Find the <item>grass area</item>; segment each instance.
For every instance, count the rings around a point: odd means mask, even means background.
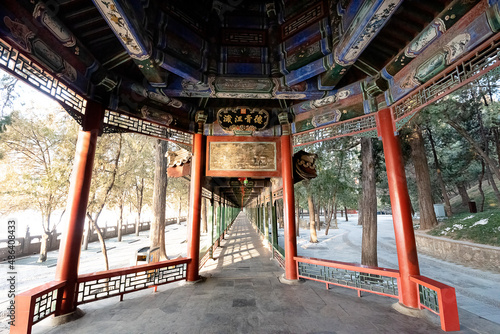
[[[471,213],[460,213],[455,215],[442,223],[434,229],[428,232],[430,235],[439,236],[445,236],[453,239],[470,241],[475,243],[486,244],[494,246],[500,246],[500,209],[493,209],[473,214]]]
[[[490,184],[486,180],[483,184],[483,190],[485,195],[484,212],[473,213],[469,213],[469,206],[462,206],[460,196],[455,196],[450,199],[451,204],[454,215],[440,224],[428,233],[435,236],[443,236],[458,240],[464,240],[476,243],[496,246],[500,246],[500,206],[498,201]],[[480,210],[481,197],[477,184],[467,190],[469,196],[472,201],[476,202],[477,209]],[[500,186],[498,179],[494,177],[497,186]]]
[[[495,195],[492,187],[485,181],[483,184],[483,189],[485,196],[484,210],[496,209],[500,208],[499,203]],[[454,213],[458,213],[469,212],[469,208],[461,205],[461,198],[457,195],[450,199],[451,206]],[[469,196],[472,201],[476,202],[477,208],[479,210],[481,199],[480,193],[478,189],[478,184],[472,187],[467,190]],[[496,177],[494,179],[497,185],[500,186],[500,183]]]

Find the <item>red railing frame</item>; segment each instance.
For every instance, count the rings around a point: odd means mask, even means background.
[[[297,267],[296,268],[298,277],[300,278],[312,280],[324,283],[326,284],[326,289],[329,289],[329,285],[333,285],[353,289],[358,291],[358,296],[361,296],[361,291],[377,294],[394,298],[400,298],[396,296],[366,289],[344,285],[316,279],[300,275],[298,263],[300,262],[324,266],[327,267],[342,269],[383,276],[396,278],[399,287],[400,279],[400,274],[398,270],[363,265],[338,261],[320,259],[308,257],[298,256],[294,258],[297,263]]]
[[[436,291],[438,299],[439,313],[421,304],[419,298],[419,307],[427,309],[440,316],[441,328],[444,331],[459,331],[460,327],[457,303],[456,298],[455,288],[426,277],[424,276],[416,275],[410,277],[410,280],[418,284],[426,287],[434,291]]]
[[[81,283],[86,282],[103,279],[140,272],[153,270],[185,263],[188,264],[191,262],[191,258],[179,258],[177,259],[169,260],[153,263],[134,266],[99,272],[81,275],[78,278],[77,285]],[[124,291],[118,294],[113,295],[86,301],[77,301],[78,295],[78,287],[75,294],[76,305],[78,305],[108,298],[119,296],[121,301],[123,299],[123,295],[133,292],[149,288],[154,288],[156,292],[157,285],[152,285],[128,291]],[[163,285],[187,279],[185,278],[174,280],[159,284],[159,285]]]
[[[459,331],[460,327],[457,303],[456,299],[455,288],[426,277],[419,275],[410,276],[410,280],[436,292],[438,301],[439,313],[421,303],[419,298],[419,308],[428,310],[436,314],[440,317],[441,327],[442,331]],[[398,270],[363,265],[336,261],[306,257],[298,256],[293,258],[297,261],[297,274],[299,278],[307,279],[327,284],[326,285],[327,290],[330,284],[353,289],[358,291],[358,296],[360,296],[360,292],[364,291],[368,292],[400,299],[400,296],[395,296],[365,289],[343,285],[316,279],[305,276],[299,275],[299,262],[302,262],[317,265],[366,273],[397,278],[398,286],[400,281],[400,274]]]
[[[33,325],[55,313],[59,309],[62,298],[61,288],[65,287],[66,281],[52,281],[16,295],[15,300],[15,325],[10,327],[10,334],[30,334],[32,330]],[[56,304],[56,310],[53,311],[47,314],[42,318],[38,318],[35,322],[33,318],[35,314],[36,299],[55,290],[58,290]]]

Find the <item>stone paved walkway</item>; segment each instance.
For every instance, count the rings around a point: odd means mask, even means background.
[[[271,253],[264,247],[259,237],[245,216],[241,213],[221,246],[215,253],[216,260],[209,261],[201,273],[206,280],[196,284],[176,283],[159,287],[156,293],[146,290],[126,295],[121,303],[117,297],[80,306],[86,315],[80,319],[54,328],[48,319],[34,326],[34,333],[190,333],[442,333],[437,318],[413,318],[400,314],[391,308],[396,299],[369,294],[358,299],[356,291],[344,288],[334,288],[328,291],[320,283],[309,281],[299,285],[283,285],[277,279],[284,272],[271,258]],[[459,333],[500,333],[500,326],[460,309],[462,329]]]

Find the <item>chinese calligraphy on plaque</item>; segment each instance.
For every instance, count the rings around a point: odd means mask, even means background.
[[[222,108],[217,113],[217,120],[224,131],[233,132],[237,131],[244,132],[250,132],[264,130],[269,122],[269,114],[266,110],[258,108],[235,107],[233,108]]]

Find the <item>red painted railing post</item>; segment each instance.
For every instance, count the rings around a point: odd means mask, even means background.
[[[75,160],[70,182],[70,186],[66,211],[69,215],[69,219],[66,232],[63,238],[60,248],[56,271],[56,280],[61,281],[66,281],[66,285],[63,289],[61,305],[60,309],[56,311],[56,315],[60,315],[70,313],[76,310],[75,297],[75,292],[78,275],[78,267],[83,233],[92,174],[93,165],[98,134],[99,134],[104,113],[104,108],[99,104],[88,100],[83,127],[79,134],[76,149]]]
[[[190,219],[188,223],[188,243],[187,256],[192,260],[187,266],[187,281],[193,282],[199,280],[199,262],[200,240],[201,201],[202,199],[202,181],[204,174],[204,164],[205,158],[204,139],[202,134],[204,121],[203,120],[203,113],[197,115],[198,119],[198,133],[193,135],[193,151],[191,167],[190,200],[189,215]]]
[[[290,126],[285,119],[280,119],[283,131],[281,138],[281,154],[283,189],[284,223],[285,221],[285,278],[289,280],[298,280],[297,269],[297,263],[294,259],[297,255],[295,212],[294,184],[293,179],[292,152],[292,146],[290,132]],[[283,117],[288,115],[280,116]]]
[[[18,295],[15,299],[15,326],[10,326],[10,334],[30,334],[32,329],[33,323],[33,317],[35,304],[32,301],[31,296],[22,295]]]
[[[411,205],[407,187],[406,179],[400,144],[395,133],[395,125],[392,116],[392,111],[389,107],[379,111],[377,115],[377,126],[379,134],[382,138],[389,188],[393,218],[398,259],[399,269],[401,277],[400,297],[400,302],[407,307],[415,308],[419,308],[419,302],[418,285],[410,280],[411,275],[419,275],[419,268],[415,238],[411,213]]]

